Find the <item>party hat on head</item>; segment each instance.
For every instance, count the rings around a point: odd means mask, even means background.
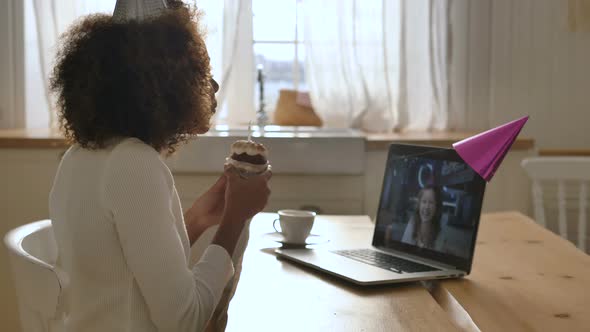
[[[458,142],[454,143],[453,147],[464,161],[468,164],[486,181],[490,181],[493,176],[520,132],[529,118],[529,115],[502,125]]]
[[[132,20],[142,20],[146,18],[156,16],[158,15],[167,8],[166,0],[117,0],[113,14],[113,20],[121,22]]]

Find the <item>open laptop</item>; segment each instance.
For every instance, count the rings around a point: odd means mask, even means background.
[[[277,249],[276,253],[281,257],[298,262],[361,285],[382,284],[464,276],[470,274],[485,187],[485,181],[463,161],[453,149],[397,144],[392,144],[389,149],[372,243],[358,243],[346,248],[314,249]]]

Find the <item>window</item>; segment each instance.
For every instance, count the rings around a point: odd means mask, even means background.
[[[250,0],[252,5],[252,13],[249,4],[244,15],[252,15],[252,22],[241,22],[248,25],[246,31],[252,31],[252,36],[247,35],[244,40],[247,48],[252,37],[253,66],[255,72],[258,65],[262,65],[265,77],[264,96],[265,109],[271,121],[280,89],[307,90],[304,72],[305,51],[303,45],[301,0]],[[59,32],[63,32],[75,18],[88,13],[101,12],[110,14],[114,7],[116,0],[75,0],[58,2],[56,14],[46,8],[52,2],[25,0],[26,19],[26,86],[27,100],[26,111],[28,127],[46,127],[49,121],[48,102],[46,98],[44,83],[52,66],[52,51],[57,36],[52,29],[38,28],[58,24]],[[217,0],[200,0],[195,3],[205,12],[204,23],[207,28],[207,36],[206,40],[214,76],[218,81],[222,78],[224,14],[224,2]],[[249,103],[251,99],[244,102],[243,98],[254,98],[253,105],[256,111],[259,107],[259,86],[253,81],[246,84],[254,84],[254,96],[231,95],[230,97],[239,99],[234,108],[242,112],[252,112],[243,118],[253,119],[253,112]],[[220,109],[218,119],[223,123],[229,119],[237,123],[243,124],[243,119],[235,115],[228,115],[228,107]],[[42,4],[43,8],[35,8],[32,4]],[[240,88],[239,84],[229,88],[234,89]],[[184,2],[194,4],[193,0]]]
[[[265,109],[270,115],[274,112],[280,89],[300,90],[307,90],[304,70],[305,52],[303,44],[301,5],[300,0],[252,0],[253,22],[253,41],[255,68],[261,67],[264,74],[264,97]],[[256,82],[255,89],[255,102],[256,110],[260,109],[260,86]]]

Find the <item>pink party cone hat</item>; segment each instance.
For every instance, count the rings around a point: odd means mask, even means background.
[[[453,147],[464,161],[472,167],[485,181],[490,181],[517,137],[530,116],[526,116],[521,118],[460,141],[453,144]]]

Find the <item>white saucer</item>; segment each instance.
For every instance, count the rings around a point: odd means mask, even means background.
[[[306,239],[305,243],[293,243],[285,241],[283,234],[278,232],[270,232],[272,233],[267,233],[263,235],[265,237],[271,240],[282,244],[288,246],[300,246],[313,245],[322,244],[330,241],[325,237],[320,235],[310,234]]]

